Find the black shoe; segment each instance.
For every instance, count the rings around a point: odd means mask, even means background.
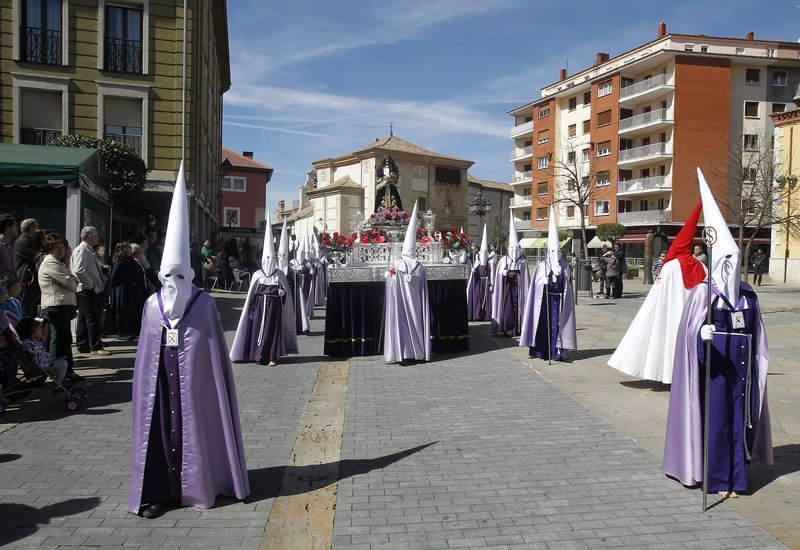
[[[165,504],[149,504],[151,505],[146,505],[141,508],[139,515],[144,518],[149,519],[154,519],[158,518],[162,516],[173,507],[169,505]]]

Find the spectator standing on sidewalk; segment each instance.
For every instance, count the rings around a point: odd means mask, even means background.
[[[607,279],[605,299],[616,298],[618,293],[617,289],[620,281],[621,273],[620,263],[618,257],[610,251],[607,251],[601,258],[601,260],[606,262],[606,277]]]
[[[608,286],[607,274],[608,262],[604,259],[609,255],[609,250],[607,246],[603,244],[601,251],[600,257],[598,259],[598,263],[599,281],[600,285],[599,294],[602,295],[604,294],[605,290]]]
[[[654,282],[656,281],[660,273],[663,266],[664,261],[666,257],[666,252],[661,252],[658,258],[654,260],[651,272],[653,281]]]
[[[695,244],[693,247],[693,256],[704,265],[707,265],[707,257],[704,251],[703,246],[699,244]]]
[[[16,219],[9,216],[5,216],[0,219],[0,277],[16,276],[15,257],[13,243],[17,235]]]
[[[37,255],[41,248],[42,235],[39,229],[37,220],[29,218],[22,221],[20,225],[20,234],[14,244],[16,268],[16,274],[22,286],[21,301],[23,316],[28,317],[35,317],[38,313],[40,294],[37,273]]]
[[[43,258],[38,271],[38,280],[41,291],[42,316],[50,323],[51,330],[50,337],[50,355],[53,360],[62,357],[66,359],[68,366],[68,375],[76,379],[80,378],[74,372],[74,366],[72,352],[72,336],[70,322],[74,315],[77,302],[76,295],[79,284],[78,278],[71,272],[65,262],[68,245],[61,235],[57,233],[52,233],[45,236],[43,240],[43,249],[46,254]]]
[[[135,340],[141,325],[141,314],[146,297],[146,280],[144,272],[133,256],[131,247],[128,242],[122,241],[116,245],[113,258],[113,266],[110,279],[112,298],[112,308],[114,312],[117,330],[120,336],[129,341]]]
[[[102,265],[94,249],[99,240],[99,235],[95,227],[87,226],[81,230],[81,242],[74,250],[71,257],[71,270],[79,281],[77,296],[78,312],[78,318],[76,334],[78,352],[103,356],[112,354],[104,349],[101,340],[101,317],[106,279],[102,270]]]
[[[625,251],[623,246],[618,243],[614,243],[612,253],[618,260],[619,273],[616,282],[615,291],[613,297],[618,298],[622,297],[623,287],[623,281],[627,273],[627,264]]]
[[[753,257],[752,264],[753,265],[755,274],[754,283],[758,286],[762,286],[762,279],[764,272],[768,270],[768,266],[769,262],[768,257],[764,252],[762,248],[759,247],[756,253]]]

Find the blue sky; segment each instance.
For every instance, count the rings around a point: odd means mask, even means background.
[[[391,121],[396,135],[430,149],[476,161],[470,173],[484,179],[508,181],[511,174],[509,130],[512,122],[506,111],[539,96],[539,87],[554,81],[567,59],[570,73],[592,64],[596,52],[619,53],[656,37],[658,21],[666,21],[669,31],[739,37],[752,30],[757,37],[796,41],[800,36],[800,0],[739,1],[729,0],[648,2],[513,0],[228,0],[232,87],[224,97],[223,145],[236,151],[253,150],[257,159],[275,168],[267,199],[271,209],[279,199],[294,199],[312,160],[355,150],[386,134]]]

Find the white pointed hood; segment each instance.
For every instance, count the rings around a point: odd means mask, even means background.
[[[288,273],[289,257],[289,240],[286,217],[284,218],[279,243],[278,254],[277,259],[279,268],[286,274]]]
[[[551,204],[550,211],[550,215],[547,242],[549,269],[557,278],[561,273],[561,266],[560,262],[561,258],[561,248],[555,216],[555,212],[553,207]]]
[[[711,258],[712,264],[708,266],[713,282],[718,289],[735,308],[738,304],[741,275],[741,252],[729,229],[727,224],[699,167],[697,171],[705,226],[714,228],[716,235],[716,240],[711,250]]]
[[[314,256],[315,258],[319,258],[320,256],[320,250],[319,241],[317,237],[316,233],[312,233],[312,240]]]
[[[189,215],[185,179],[184,164],[182,160],[173,193],[168,220],[165,241],[159,273],[159,279],[163,286],[162,300],[165,314],[169,319],[173,326],[181,319],[193,291],[192,281],[194,273],[191,267],[190,254],[189,225]]]
[[[521,255],[521,251],[518,239],[513,211],[510,212],[509,222],[508,255],[515,263]]]
[[[412,270],[417,266],[418,262],[416,255],[416,233],[418,222],[418,206],[416,200],[409,221],[404,239],[402,251],[402,257],[405,261],[402,265],[407,265],[410,272]]]
[[[487,265],[489,257],[488,239],[487,232],[487,227],[485,223],[484,223],[480,248],[478,256],[479,264],[484,266]]]
[[[270,276],[277,267],[277,260],[274,248],[271,225],[269,222],[270,218],[269,211],[267,211],[266,216],[267,223],[265,230],[263,249],[262,253],[261,266],[263,272],[266,276]]]
[[[297,248],[295,254],[295,260],[297,264],[302,264],[305,260],[305,247],[306,249],[305,240],[305,236],[298,236],[297,241]]]
[[[307,237],[307,245],[308,259],[313,261],[317,257],[316,252],[314,245],[315,238],[314,238],[313,230]]]

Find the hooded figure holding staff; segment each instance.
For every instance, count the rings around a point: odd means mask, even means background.
[[[481,245],[476,262],[472,268],[467,285],[467,308],[469,321],[487,321],[491,319],[492,303],[492,287],[493,283],[491,266],[489,264],[488,251],[487,227],[484,223]]]
[[[519,245],[513,212],[510,216],[509,227],[509,242],[507,254],[500,258],[494,273],[492,310],[492,329],[494,333],[511,337],[520,335],[522,321],[522,317],[529,280],[529,272],[526,259],[521,253],[521,249]]]

